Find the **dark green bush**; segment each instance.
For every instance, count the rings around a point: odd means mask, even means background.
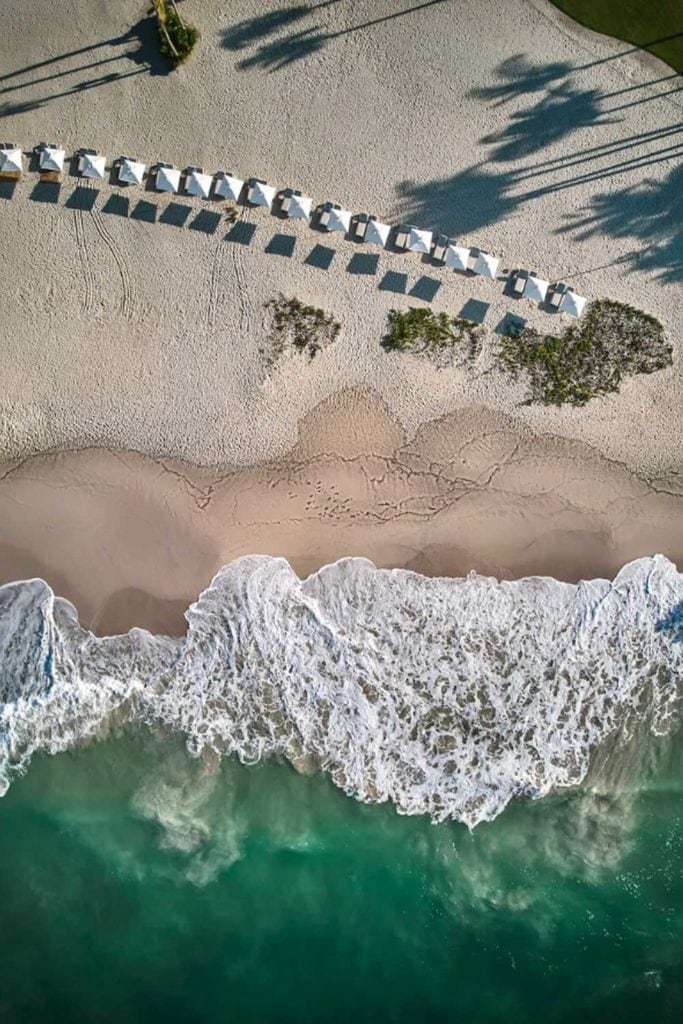
[[[610,300],[599,300],[590,304],[582,320],[566,329],[559,335],[544,335],[529,327],[502,337],[497,365],[515,378],[526,372],[530,386],[529,403],[585,405],[592,397],[617,391],[624,376],[640,373],[650,373],[664,368],[672,364],[672,348],[667,342],[663,326],[655,318],[628,305]]]
[[[475,322],[460,318],[452,318],[446,312],[434,313],[431,309],[410,307],[407,311],[392,309],[389,313],[388,333],[382,339],[383,348],[392,351],[409,351],[415,354],[423,354],[440,364],[451,362],[456,352],[461,351],[463,346],[467,346],[467,355],[473,359],[478,351],[483,330],[482,326]]]

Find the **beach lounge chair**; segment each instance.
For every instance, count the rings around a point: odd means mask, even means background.
[[[260,179],[250,178],[248,184],[247,201],[254,206],[271,207],[274,201],[276,194],[276,189]]]
[[[446,235],[440,234],[434,240],[432,248],[432,258],[437,262],[443,264],[445,261],[445,255],[447,248],[452,242]]]
[[[551,295],[548,301],[549,305],[557,309],[558,309],[564,295],[568,289],[566,284],[560,282],[553,284],[551,291]]]
[[[351,212],[332,202],[326,202],[323,207],[319,217],[319,225],[324,228],[329,232],[341,231],[346,234],[350,231],[351,221],[352,216]]]
[[[449,244],[446,248],[444,256],[444,263],[446,267],[463,272],[467,272],[469,268],[469,263],[471,255],[471,250],[466,247],[457,246],[453,244]]]
[[[496,278],[500,261],[499,258],[495,257],[490,254],[483,251],[479,251],[476,257],[475,263],[473,268],[475,273],[493,280]]]
[[[234,176],[228,172],[218,172],[215,176],[215,195],[228,199],[236,203],[238,201],[244,186],[244,181]]]
[[[425,253],[429,253],[431,249],[432,239],[432,232],[421,230],[412,225],[402,224],[397,227],[395,243],[397,248]]]
[[[114,163],[114,167],[116,171],[116,179],[118,184],[135,184],[139,185],[143,183],[145,168],[145,164],[137,161],[127,156],[120,156]]]
[[[282,199],[281,210],[290,218],[299,218],[306,219],[310,218],[312,203],[312,198],[302,195],[301,191],[290,189],[286,189]]]
[[[208,199],[210,195],[213,179],[210,175],[205,174],[203,168],[191,166],[185,170],[185,177],[184,186],[186,194],[197,196],[201,198]]]
[[[549,282],[543,279],[539,278],[535,272],[531,272],[526,280],[523,294],[525,298],[538,303],[543,303],[546,299],[549,287]]]
[[[512,284],[512,290],[515,295],[521,297],[524,293],[527,281],[529,277],[529,271],[525,270],[519,270],[514,273]]]
[[[96,150],[90,149],[82,149],[78,155],[78,171],[84,177],[99,179],[104,179],[105,175],[106,160],[105,156],[98,154]]]
[[[389,225],[379,222],[375,216],[369,215],[362,213],[356,219],[354,238],[359,241],[363,241],[383,247],[386,245],[391,229]]]
[[[396,232],[394,242],[396,248],[406,250],[411,227],[411,225],[401,224],[396,227]]]
[[[367,213],[359,213],[353,220],[354,224],[353,233],[354,240],[364,242],[368,223],[371,218]]]
[[[52,180],[56,180],[63,171],[65,159],[65,151],[53,144],[41,143],[38,148],[39,158],[39,170],[43,176],[48,177]]]
[[[0,147],[0,176],[16,180],[20,178],[23,170],[23,154],[21,149],[14,144],[10,143],[3,143]]]
[[[172,164],[159,162],[154,169],[155,179],[155,186],[157,191],[177,193],[180,189],[181,173]]]
[[[568,288],[563,295],[559,307],[560,312],[565,312],[578,319],[582,314],[587,302],[586,298],[577,294],[572,288]]]

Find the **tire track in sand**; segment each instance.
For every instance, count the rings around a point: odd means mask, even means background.
[[[46,283],[44,307],[46,312],[51,312],[56,309],[59,290],[56,281],[56,269],[58,265],[57,256],[59,249],[60,229],[62,221],[61,217],[55,215],[53,211],[49,220],[50,226],[46,236],[43,236],[42,247],[45,263],[45,279]],[[26,302],[27,308],[30,312],[31,305],[34,300],[32,295],[27,295]]]
[[[207,307],[206,325],[209,330],[215,328],[219,303],[219,288],[221,272],[225,250],[225,242],[218,242],[215,249],[212,264],[209,285],[209,293]]]
[[[238,309],[240,331],[245,332],[250,322],[249,308],[245,297],[247,293],[244,259],[244,249],[247,247],[235,241],[230,248],[230,252],[237,285],[236,294]],[[236,223],[250,224],[252,223],[243,212]]]
[[[122,255],[115,242],[104,224],[100,211],[93,207],[90,212],[95,227],[100,237],[107,247],[117,266],[121,280],[122,288],[122,293],[119,311],[122,316],[128,319],[132,319],[136,308],[134,292],[134,287],[126,261]]]
[[[80,262],[85,291],[85,295],[81,306],[83,313],[90,313],[94,310],[95,300],[96,283],[86,237],[83,214],[83,209],[75,208],[73,211],[74,215],[75,233],[78,256]]]

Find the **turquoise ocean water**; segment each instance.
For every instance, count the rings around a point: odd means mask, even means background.
[[[80,625],[74,608],[38,579],[0,587],[0,921],[0,1024],[244,1022],[248,1024],[327,1022],[520,1022],[653,1024],[683,1021],[683,732],[680,727],[683,671],[683,576],[662,556],[630,562],[615,578],[568,585],[543,577],[506,583],[480,577],[434,580],[346,559],[300,581],[285,561],[258,555],[225,566],[187,612],[187,634],[175,639],[133,630],[126,636],[99,638]]]
[[[423,817],[398,816],[390,805],[366,806],[347,797],[321,775],[301,776],[282,763],[245,767],[231,760],[211,765],[189,758],[177,737],[159,738],[140,732],[53,757],[40,756],[0,803],[0,1018],[4,1024],[33,1021],[166,1022],[460,1021],[647,1022],[683,1020],[683,806],[681,745],[676,736],[652,742],[647,756],[624,754],[624,772],[539,801],[517,801],[495,820],[470,831],[458,823],[433,825]]]

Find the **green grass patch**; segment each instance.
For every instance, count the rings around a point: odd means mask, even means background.
[[[270,344],[269,358],[271,362],[290,347],[306,356],[310,362],[322,349],[335,341],[341,329],[341,324],[330,314],[319,308],[305,304],[296,298],[288,298],[281,295],[265,303],[266,319],[266,331]]]
[[[484,331],[480,324],[465,319],[450,317],[446,312],[434,313],[431,309],[410,307],[407,311],[392,309],[389,313],[387,334],[382,339],[382,346],[389,351],[408,351],[414,354],[425,355],[441,366],[450,363],[456,354],[465,350],[469,357],[474,358],[478,353]]]
[[[614,37],[637,46],[659,57],[679,73],[683,73],[683,0],[552,0],[555,6],[588,28]]]
[[[502,337],[498,358],[499,367],[516,378],[523,374],[528,375],[530,390],[528,403],[585,405],[592,397],[617,391],[623,378],[634,374],[655,372],[672,364],[672,348],[667,342],[663,326],[653,317],[625,304],[608,300],[600,300],[591,303],[581,321],[556,336],[542,334],[531,328],[522,328]]]

